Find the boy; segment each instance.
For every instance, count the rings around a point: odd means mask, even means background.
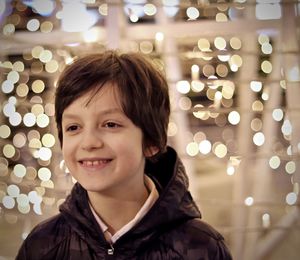
[[[61,143],[64,160],[71,174],[77,181],[70,194],[60,208],[60,213],[49,220],[36,226],[24,242],[18,253],[17,259],[149,259],[187,259],[191,260],[204,259],[232,259],[220,233],[200,220],[200,213],[188,190],[188,180],[183,166],[175,151],[171,147],[167,147],[167,130],[170,108],[167,83],[164,77],[144,58],[138,54],[120,54],[115,51],[107,51],[101,54],[90,55],[77,60],[65,69],[59,80],[55,99],[58,134]]]

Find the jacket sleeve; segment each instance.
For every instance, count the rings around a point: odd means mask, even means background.
[[[231,254],[229,250],[225,244],[223,239],[217,242],[216,254],[214,258],[214,260],[232,260],[232,258]]]
[[[19,250],[17,255],[15,259],[18,260],[24,260],[29,259],[26,254],[27,254],[26,248],[26,244],[25,241],[24,241]]]
[[[188,259],[198,260],[202,259],[211,260],[232,260],[231,254],[228,248],[222,235],[210,225],[199,219],[195,219],[186,223],[184,230],[184,236],[187,243],[186,245],[190,251]]]

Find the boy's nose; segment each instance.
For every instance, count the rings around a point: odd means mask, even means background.
[[[81,145],[84,150],[90,150],[102,148],[104,144],[102,138],[98,135],[94,133],[91,131],[85,133],[81,141],[82,142]]]

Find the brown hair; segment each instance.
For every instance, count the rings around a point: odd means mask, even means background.
[[[153,146],[159,148],[160,153],[165,152],[167,141],[167,129],[169,120],[170,106],[167,83],[165,77],[155,68],[150,60],[140,54],[134,53],[121,54],[116,51],[105,51],[104,53],[94,54],[80,58],[65,68],[58,81],[55,99],[55,110],[58,135],[61,145],[63,141],[62,124],[62,114],[67,107],[79,97],[92,90],[98,92],[105,83],[111,83],[115,84],[119,92],[121,99],[121,105],[124,112],[131,121],[143,131],[143,149]]]

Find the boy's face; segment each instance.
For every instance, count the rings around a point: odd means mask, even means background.
[[[73,177],[89,192],[97,192],[105,194],[133,194],[143,187],[143,178],[145,159],[143,152],[142,145],[143,136],[141,129],[134,125],[130,119],[125,115],[120,105],[119,95],[117,89],[110,83],[106,83],[100,91],[92,97],[90,92],[77,99],[63,111],[62,120],[63,141],[62,150],[65,162]]]

